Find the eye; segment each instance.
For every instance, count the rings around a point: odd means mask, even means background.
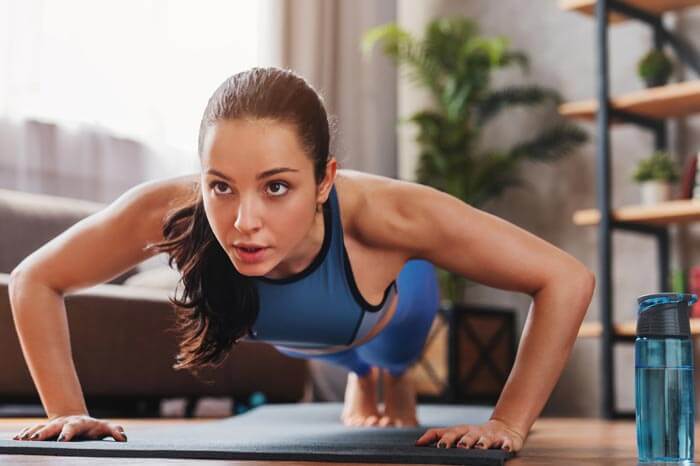
[[[210,189],[214,189],[215,193],[220,193],[214,188],[217,186],[222,186],[226,187],[228,186],[224,183],[216,181],[214,181],[209,185]]]
[[[285,183],[277,182],[272,182],[268,184],[269,191],[268,191],[272,196],[279,197],[283,195],[287,192],[289,188],[288,187]]]

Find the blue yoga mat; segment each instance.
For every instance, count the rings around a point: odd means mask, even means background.
[[[414,441],[429,428],[463,424],[474,424],[486,422],[493,408],[456,405],[419,405],[417,413],[421,426],[416,428],[345,427],[339,420],[342,403],[298,403],[265,405],[243,414],[224,419],[207,422],[130,430],[126,429],[128,442],[116,442],[110,437],[100,440],[74,440],[69,442],[43,441],[17,441],[10,438],[0,438],[0,454],[99,457],[253,460],[264,461],[308,461],[423,464],[499,465],[514,455],[498,449],[437,448],[433,446],[415,446]]]

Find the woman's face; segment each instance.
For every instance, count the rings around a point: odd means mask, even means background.
[[[249,276],[265,276],[293,252],[308,237],[316,218],[316,204],[325,202],[331,183],[316,184],[313,163],[302,147],[293,125],[272,120],[256,119],[219,120],[208,129],[204,140],[202,158],[201,187],[205,211],[214,235],[240,273]],[[247,251],[237,246],[254,248]]]

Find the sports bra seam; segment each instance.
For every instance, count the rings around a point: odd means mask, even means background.
[[[395,282],[394,280],[385,288],[383,297],[379,304],[374,305],[368,302],[361,293],[356,283],[351,267],[350,261],[345,246],[343,246],[343,250],[344,268],[346,277],[346,281],[357,304],[361,307],[363,311],[372,312],[372,313],[377,312],[384,307],[389,290]]]
[[[364,318],[365,312],[366,311],[362,310],[359,315],[359,317],[356,324],[354,329],[348,342],[347,345],[351,345],[355,340],[357,336],[357,332],[358,332],[362,322]]]
[[[391,281],[393,282],[387,287],[385,291],[385,295],[383,299],[382,305],[380,309],[376,311],[368,311],[363,309],[360,315],[360,317],[353,333],[353,336],[348,344],[351,344],[357,338],[357,334],[365,317],[365,313],[369,313],[373,314],[381,311],[385,309],[388,294],[390,290],[395,283],[395,281]]]

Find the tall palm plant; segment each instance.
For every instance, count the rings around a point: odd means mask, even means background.
[[[417,171],[417,181],[447,192],[474,206],[480,206],[510,187],[523,185],[519,171],[522,161],[553,162],[571,153],[588,139],[586,133],[576,126],[562,121],[557,121],[530,139],[516,144],[507,150],[480,149],[479,140],[483,128],[504,110],[517,106],[556,105],[562,101],[557,91],[536,85],[515,85],[495,90],[490,88],[491,72],[517,64],[524,73],[528,71],[528,57],[522,52],[509,49],[508,39],[502,37],[488,38],[479,35],[476,23],[465,17],[437,18],[428,23],[422,38],[415,37],[394,23],[385,24],[367,31],[363,39],[363,49],[367,54],[378,42],[386,55],[399,65],[413,83],[428,90],[434,101],[434,107],[417,112],[405,120],[417,124],[420,152]],[[453,301],[462,298],[466,281],[458,275],[441,271],[441,281],[446,296]]]

